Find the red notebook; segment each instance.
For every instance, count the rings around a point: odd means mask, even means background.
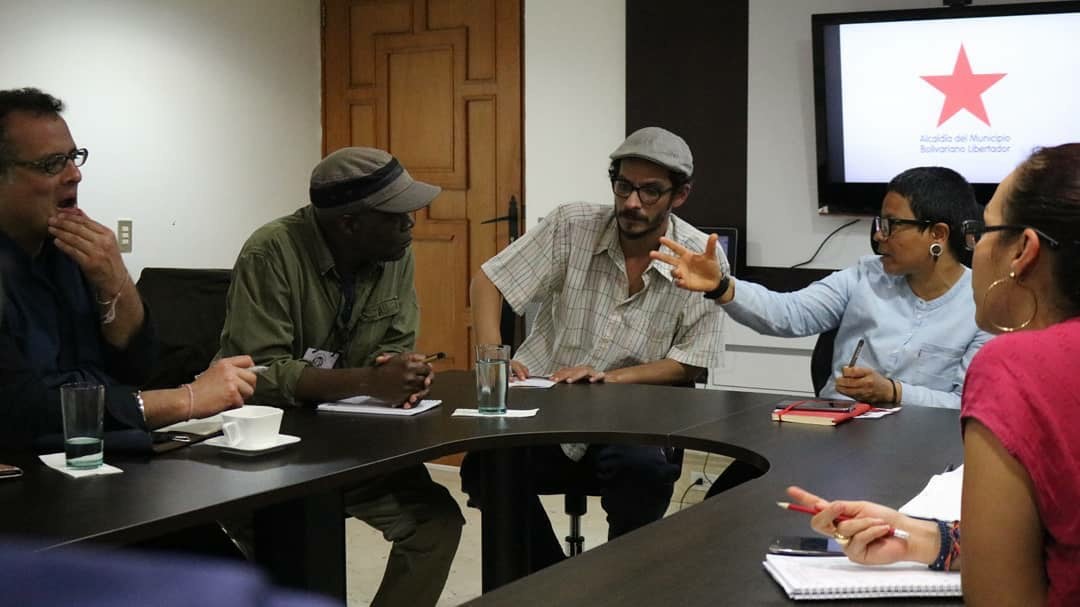
[[[772,421],[778,421],[833,426],[847,421],[870,410],[872,405],[860,402],[845,400],[828,400],[809,399],[805,400],[790,400],[782,401],[776,405],[772,413]]]

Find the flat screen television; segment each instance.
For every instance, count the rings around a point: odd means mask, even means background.
[[[959,172],[973,184],[979,203],[987,203],[996,185],[1036,147],[1080,141],[1080,1],[1067,1],[812,15],[819,213],[877,215],[889,179],[914,166],[946,166]]]

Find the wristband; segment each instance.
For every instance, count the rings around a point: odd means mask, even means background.
[[[703,295],[706,299],[715,300],[723,296],[730,286],[731,278],[730,273],[721,279],[717,287],[713,290],[703,293]]]
[[[105,301],[97,300],[98,305],[107,307],[100,320],[103,325],[111,324],[116,319],[116,305],[120,297],[127,282],[131,278],[125,274],[125,278],[115,296]]]
[[[895,380],[891,378],[888,378],[892,386],[892,399],[891,403],[894,405],[899,405],[898,390],[897,385]]]
[[[189,384],[182,384],[187,390],[189,398],[189,408],[187,418],[189,421],[192,419],[194,403],[194,395],[192,386]]]
[[[146,420],[145,405],[141,390],[134,393],[134,398],[137,404],[137,407],[144,425],[146,424]]]

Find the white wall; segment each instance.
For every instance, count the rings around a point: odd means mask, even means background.
[[[525,58],[525,198],[528,228],[561,203],[577,200],[611,204],[612,196],[607,176],[608,156],[625,137],[625,0],[526,0],[524,48]]]
[[[66,101],[65,116],[77,144],[90,150],[78,203],[90,215],[115,230],[118,218],[134,219],[134,250],[124,258],[134,278],[146,266],[199,267],[231,267],[242,243],[255,228],[306,203],[308,175],[321,155],[319,0],[190,0],[151,3],[143,0],[35,0],[0,0],[1,88],[36,86]]]
[[[817,13],[942,7],[939,0],[750,0],[748,126],[747,216],[747,262],[754,266],[785,267],[808,259],[824,237],[852,217],[822,216],[817,215],[816,170],[810,16]],[[868,220],[864,219],[833,237],[809,268],[841,268],[850,265],[859,257],[870,253]],[[1002,4],[1015,0],[979,0],[978,4]]]

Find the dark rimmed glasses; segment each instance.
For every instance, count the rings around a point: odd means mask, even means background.
[[[31,161],[15,161],[11,164],[31,168],[52,176],[59,174],[66,166],[68,161],[71,161],[75,167],[81,167],[86,161],[88,157],[88,150],[84,148],[74,149],[66,154],[56,153],[37,160]]]
[[[927,220],[901,219],[884,216],[876,216],[873,220],[873,224],[874,232],[879,233],[885,238],[890,237],[895,227],[899,225],[908,225],[931,226],[934,222]]]
[[[961,230],[964,237],[965,246],[967,250],[973,251],[977,243],[985,233],[996,231],[1022,231],[1026,229],[1031,229],[1052,248],[1055,249],[1060,246],[1060,242],[1039,229],[1029,226],[1014,224],[986,225],[982,220],[964,220],[961,225]]]
[[[654,184],[647,184],[640,186],[636,186],[629,181],[621,178],[612,179],[612,189],[614,194],[620,198],[625,199],[629,198],[632,193],[637,192],[641,204],[648,206],[655,204],[666,194],[671,192],[676,188],[672,187],[664,189]]]

